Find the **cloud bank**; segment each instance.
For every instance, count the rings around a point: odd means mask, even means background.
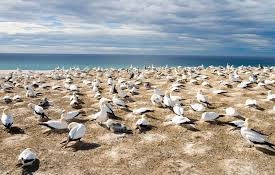
[[[53,53],[94,53],[159,54],[216,55],[258,55],[271,56],[275,55],[275,0],[196,0],[192,1],[182,0],[88,0],[65,0],[55,1],[51,0],[47,1],[37,0],[10,0],[6,1],[0,1],[0,52]]]

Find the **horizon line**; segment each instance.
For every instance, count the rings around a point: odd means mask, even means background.
[[[41,53],[33,52],[0,52],[0,54],[26,54],[47,55],[114,55],[137,56],[141,55],[139,56],[182,56],[199,57],[249,57],[260,58],[258,57],[267,58],[275,58],[275,55],[207,55],[206,53],[206,55],[180,54],[140,54],[122,53],[53,53],[47,53],[39,52]]]

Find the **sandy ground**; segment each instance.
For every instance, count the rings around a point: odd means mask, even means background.
[[[151,107],[156,110],[150,114],[149,121],[155,127],[151,130],[141,134],[135,132],[131,135],[125,135],[115,134],[93,122],[84,118],[99,111],[98,100],[93,98],[94,94],[88,86],[82,83],[83,79],[92,80],[98,75],[95,71],[91,71],[83,77],[77,76],[73,77],[73,83],[79,86],[83,103],[82,109],[87,114],[77,122],[83,122],[88,129],[82,143],[71,143],[68,148],[62,148],[60,143],[66,139],[68,132],[44,134],[45,129],[40,127],[31,110],[26,107],[29,102],[38,103],[43,97],[47,97],[54,105],[45,111],[51,119],[58,119],[62,109],[73,110],[69,105],[69,92],[63,88],[63,80],[54,80],[47,78],[46,74],[38,75],[50,85],[62,85],[62,90],[56,90],[37,88],[36,91],[43,94],[36,98],[26,98],[24,88],[15,87],[12,93],[0,92],[0,97],[7,95],[13,96],[19,93],[23,98],[23,102],[5,104],[1,98],[0,111],[7,105],[11,108],[10,113],[14,115],[15,120],[13,126],[23,129],[25,133],[15,134],[7,133],[1,125],[0,130],[0,174],[21,174],[22,168],[16,168],[17,158],[21,151],[28,147],[33,149],[37,154],[40,162],[39,169],[33,173],[38,175],[53,174],[162,174],[226,174],[230,175],[239,174],[243,175],[262,174],[275,174],[275,159],[274,154],[268,154],[254,148],[247,147],[245,141],[240,134],[239,130],[232,131],[230,126],[219,124],[197,123],[196,127],[199,131],[192,131],[180,126],[163,126],[164,119],[172,113],[169,109],[154,107],[150,101],[153,90],[140,85],[140,94],[131,96],[134,102],[127,102],[131,109],[142,107]],[[221,80],[228,80],[228,76],[224,78],[213,74],[213,69],[204,69],[199,73],[209,76],[209,82],[213,88],[194,85],[189,82],[184,83],[184,87],[179,91],[172,94],[184,97],[185,116],[199,121],[202,113],[191,111],[190,103],[196,102],[196,92],[202,88],[212,104],[212,108],[206,111],[213,111],[223,114],[226,107],[235,107],[242,116],[252,119],[254,128],[267,134],[271,142],[275,143],[275,123],[274,119],[275,113],[272,109],[275,103],[266,100],[267,90],[254,84],[248,89],[240,89],[236,87],[238,83],[234,83],[232,88],[223,87],[217,83]],[[163,75],[160,80],[156,78],[156,73],[152,71],[144,71],[145,80],[165,91],[173,82],[167,81],[165,76],[169,74],[168,70],[163,70]],[[115,113],[123,119],[123,123],[131,127],[140,116],[115,108]],[[100,77],[103,96],[112,99],[107,86],[107,79],[104,75]],[[245,107],[244,102],[249,98],[255,98],[263,110]],[[213,89],[224,89],[228,91],[227,96],[212,94]],[[125,72],[119,73],[115,70],[114,77],[129,77]],[[218,119],[223,122],[235,120],[232,116]],[[31,82],[39,76],[34,76],[21,82]],[[247,79],[248,75],[244,72],[240,72],[241,79]],[[275,86],[268,86],[275,94]],[[170,74],[176,75],[173,69]],[[273,75],[270,72],[267,76]]]

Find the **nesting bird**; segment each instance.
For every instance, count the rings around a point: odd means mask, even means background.
[[[17,166],[19,166],[20,168],[20,166],[24,167],[32,165],[37,158],[36,153],[35,153],[30,149],[32,148],[27,148],[21,152],[18,158],[18,162]]]
[[[69,142],[74,141],[79,141],[77,142],[81,141],[82,137],[84,136],[86,132],[86,128],[85,125],[84,125],[80,123],[73,122],[68,125],[69,132],[67,140],[64,141],[60,144],[64,144],[64,147],[66,147]]]
[[[11,127],[13,123],[13,116],[5,112],[9,109],[5,108],[3,111],[1,118],[1,121],[4,127],[10,131]]]

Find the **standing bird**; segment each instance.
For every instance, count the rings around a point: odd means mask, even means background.
[[[168,92],[167,90],[165,93],[164,99],[163,97],[163,102],[165,106],[169,108],[171,110],[173,110],[174,103],[171,98],[169,93]]]
[[[6,107],[3,111],[1,119],[2,124],[4,125],[6,129],[8,129],[9,132],[13,123],[13,116],[9,114],[6,113],[7,108]]]
[[[112,101],[116,106],[126,108],[128,107],[123,100],[119,99],[117,94],[114,94],[112,100]]]
[[[136,128],[136,129],[140,130],[138,131],[140,132],[144,131],[148,129],[150,129],[150,125],[148,120],[146,116],[143,114],[141,118],[137,120],[136,124],[135,122]]]
[[[36,105],[32,103],[30,103],[29,102],[28,107],[32,109],[35,115],[40,119],[48,119],[47,115],[44,113],[44,109],[40,106]]]
[[[184,114],[184,110],[182,106],[180,104],[176,103],[173,108],[173,110],[175,113],[175,114],[179,115],[179,116]]]
[[[18,164],[15,166],[20,167],[22,166],[23,167],[32,165],[33,163],[37,158],[36,154],[29,148],[27,148],[22,152],[21,152],[18,158]]]
[[[81,138],[85,135],[86,129],[85,125],[84,125],[80,123],[73,122],[68,125],[68,128],[70,131],[68,135],[68,136],[67,140],[64,141],[60,144],[64,144],[64,147],[66,147],[68,143],[72,141],[76,141],[80,142]]]
[[[261,133],[249,128],[249,120],[250,119],[246,118],[244,125],[241,129],[241,134],[244,139],[250,143],[254,144],[252,145],[263,147],[273,151],[275,151],[274,146],[275,146],[274,144],[269,142],[264,134]]]
[[[90,117],[93,122],[94,120],[99,123],[101,123],[105,122],[109,119],[107,111],[108,110],[105,104],[101,103],[103,104],[100,104],[100,111],[94,114]]]
[[[197,97],[197,101],[207,105],[207,106],[211,104],[209,103],[208,100],[207,96],[206,96],[202,94],[202,90],[200,90],[197,92],[197,96],[195,97]]]

